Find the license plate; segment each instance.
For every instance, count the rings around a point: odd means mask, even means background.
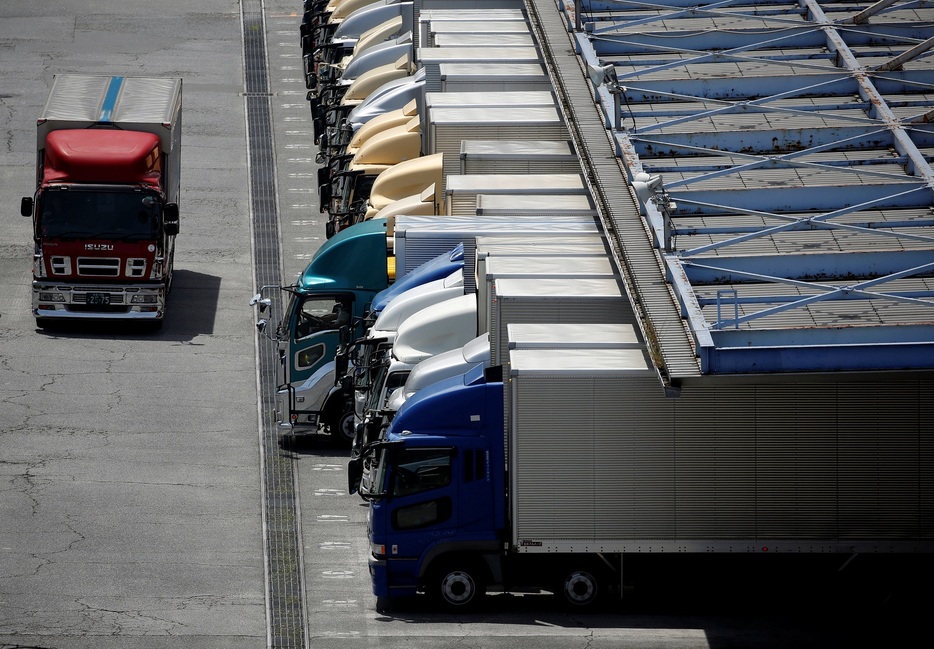
[[[110,295],[103,293],[87,293],[86,303],[89,305],[110,305]]]

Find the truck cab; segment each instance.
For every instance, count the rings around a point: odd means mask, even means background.
[[[388,286],[393,274],[387,249],[386,222],[370,221],[325,242],[292,286],[280,288],[290,296],[274,336],[279,353],[280,373],[276,395],[277,424],[286,433],[316,432],[323,424],[336,439],[349,444],[353,436],[353,407],[347,402],[337,379],[336,360],[340,344],[361,336],[363,319],[375,295]],[[253,303],[264,303],[262,292],[254,298]],[[266,321],[262,320],[257,325],[263,330]]]
[[[428,590],[453,606],[467,606],[476,601],[492,577],[505,526],[503,418],[503,383],[479,369],[428,387],[406,402],[390,425],[384,439],[367,448],[364,457],[351,461],[350,481],[360,476],[361,461],[372,456],[373,480],[371,488],[362,494],[370,503],[368,530],[371,552],[369,563],[374,595],[385,597],[413,595]]]

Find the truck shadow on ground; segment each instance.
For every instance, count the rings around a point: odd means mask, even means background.
[[[627,558],[624,597],[586,610],[573,610],[551,594],[489,593],[475,610],[465,614],[449,613],[423,596],[377,601],[377,622],[387,624],[484,624],[633,631],[634,636],[646,633],[660,641],[656,646],[670,646],[659,639],[668,638],[672,646],[726,648],[905,646],[899,639],[908,640],[923,631],[930,599],[920,595],[932,575],[932,555],[862,555],[850,562],[838,555],[789,555],[765,558],[760,556],[658,555]],[[688,639],[691,633],[701,634],[702,646]]]
[[[214,334],[221,281],[220,277],[177,268],[174,275],[173,285],[168,299],[166,313],[162,326],[158,327],[149,321],[106,320],[102,319],[86,320],[50,321],[44,328],[36,329],[40,334],[59,337],[90,338],[116,338],[128,340],[144,340],[161,339],[177,342],[189,341],[199,335]]]
[[[310,455],[315,455],[337,459],[350,460],[350,448],[346,443],[337,440],[327,433],[321,433],[307,433],[299,435],[284,434],[279,436],[279,446],[283,451],[296,457]]]

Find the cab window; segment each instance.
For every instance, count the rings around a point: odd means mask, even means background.
[[[297,351],[295,358],[295,364],[297,369],[302,369],[311,367],[317,363],[324,355],[326,348],[324,344],[317,344]]]
[[[397,497],[406,496],[423,492],[449,485],[451,481],[451,463],[452,449],[406,449],[399,457],[393,472],[391,495]]]
[[[296,316],[295,340],[301,340],[321,331],[338,329],[342,326],[350,324],[350,306],[349,302],[331,297],[311,297],[304,300]]]

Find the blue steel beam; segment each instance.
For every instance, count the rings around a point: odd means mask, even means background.
[[[694,287],[712,285],[770,282],[804,287],[810,290],[821,290],[820,281],[845,280],[851,285],[863,278],[885,278],[894,279],[911,269],[916,275],[934,275],[934,237],[929,248],[925,249],[894,251],[871,251],[836,253],[820,253],[816,252],[790,255],[758,255],[709,257],[693,259],[678,255],[677,261],[680,265],[680,271]],[[824,290],[835,290],[839,287],[828,286]]]
[[[934,232],[934,218],[918,219],[890,220],[882,219],[869,221],[851,222],[844,224],[832,224],[817,222],[799,215],[795,215],[790,218],[802,219],[803,222],[792,227],[791,231],[807,231],[847,229],[848,228],[872,230],[878,234],[913,239],[921,239],[934,241],[934,237],[917,235],[900,231],[901,230],[926,228]],[[732,224],[726,218],[724,226],[705,225],[689,226],[680,220],[675,221],[673,235],[677,237],[710,236],[720,236],[733,234],[760,233],[765,229],[762,225],[750,225],[744,226]]]
[[[822,25],[827,37],[829,48],[836,53],[846,68],[852,72],[859,82],[860,95],[871,102],[875,106],[878,117],[891,125],[896,141],[895,149],[910,158],[910,172],[920,177],[934,187],[934,172],[923,153],[919,151],[905,132],[899,121],[886,104],[884,96],[875,86],[870,76],[866,74],[858,59],[849,48],[836,29],[831,26],[819,3],[814,0],[803,0],[814,20]]]
[[[721,2],[714,2],[703,5],[697,3],[681,8],[661,4],[649,5],[641,3],[619,3],[619,5],[628,5],[642,10],[633,17],[631,13],[620,19],[620,13],[611,12],[604,15],[595,12],[589,16],[588,30],[595,33],[623,28],[643,27],[667,21],[675,21],[679,19],[716,18],[766,19],[776,27],[780,25],[788,29],[801,25],[801,19],[788,18],[789,15],[805,16],[805,9],[801,8],[791,11],[789,5],[769,7],[765,4],[727,1]],[[657,9],[661,10],[656,16],[646,9]]]
[[[823,34],[809,25],[800,25],[788,28],[774,38],[763,40],[761,29],[743,29],[727,32],[718,32],[687,30],[681,32],[664,30],[615,33],[605,32],[593,33],[594,23],[588,23],[589,34],[593,42],[593,48],[599,56],[607,58],[677,51],[674,46],[685,51],[706,52],[712,50],[726,50],[753,45],[765,50],[768,46],[820,48],[825,44]],[[903,45],[909,47],[918,41],[923,41],[930,35],[931,25],[927,22],[899,25],[868,25],[846,29],[842,34],[851,47],[866,48]]]
[[[672,133],[630,132],[629,137],[635,152],[644,158],[645,164],[652,164],[654,158],[672,158],[691,155],[732,155],[747,156],[751,159],[760,159],[764,156],[772,157],[788,152],[853,151],[870,149],[885,150],[894,145],[891,130],[882,128],[876,123],[867,123],[859,126],[837,126],[818,129],[798,128],[704,132]],[[925,129],[916,129],[917,134],[923,134],[925,141],[932,135]],[[934,124],[929,128],[934,132]]]
[[[864,345],[836,345],[824,346],[814,345],[762,347],[706,347],[698,351],[703,374],[734,374],[796,372],[882,371],[901,371],[930,369],[934,355],[934,344],[927,342],[909,343],[881,342]],[[850,335],[850,331],[840,333],[841,338]]]
[[[932,192],[928,184],[905,177],[905,182],[858,185],[839,184],[803,187],[799,186],[767,187],[748,189],[722,189],[671,191],[669,196],[676,201],[679,215],[697,215],[729,213],[770,214],[814,211],[828,212],[846,208],[866,209],[926,207],[932,205]],[[764,212],[760,209],[767,206],[770,212]]]
[[[635,0],[575,0],[585,13],[590,13],[614,11],[629,7],[647,11],[656,9],[666,11],[672,8],[692,8],[700,4],[695,0],[665,0],[661,2],[646,2]],[[758,6],[776,6],[783,7],[788,5],[787,0],[756,0],[753,4],[746,0],[725,0],[721,2],[711,2],[706,6],[725,6],[754,4]]]
[[[626,88],[626,97],[631,102],[638,103],[714,99],[729,101],[746,101],[757,98],[779,98],[784,99],[822,97],[837,97],[848,104],[860,88],[858,81],[852,74],[841,71],[826,71],[800,76],[792,75],[754,76],[731,78],[686,78],[646,79],[648,69],[636,68],[630,72],[617,62],[616,67],[619,80]],[[873,74],[873,80],[879,92],[885,95],[897,95],[909,93],[930,93],[934,85],[934,69],[921,70],[899,70]],[[671,64],[672,68],[684,66],[682,61],[680,66]],[[857,102],[869,100],[860,97]]]
[[[849,325],[830,326],[805,330],[800,329],[782,330],[723,329],[712,334],[718,346],[737,348],[746,347],[810,346],[823,347],[861,345],[874,345],[888,343],[912,344],[925,343],[934,349],[934,343],[930,335],[930,323],[917,325],[902,325],[887,327]]]
[[[801,5],[733,0],[698,5],[690,0],[655,3],[581,1],[585,32],[575,35],[582,58],[589,65],[613,64],[623,91],[622,112],[637,128],[611,133],[631,180],[642,172],[675,174],[653,195],[640,195],[640,205],[695,344],[705,373],[934,368],[934,296],[927,287],[934,272],[934,236],[924,232],[934,224],[934,217],[897,217],[898,209],[929,209],[934,203],[934,174],[929,166],[934,139],[934,67],[921,63],[934,43],[934,21],[905,20],[909,3],[896,4],[899,22],[886,23],[886,12],[859,2],[822,5],[815,0],[799,0]],[[882,320],[883,326],[834,327],[833,303],[905,304],[912,318],[933,315],[922,324]],[[817,253],[730,257],[730,247],[760,239],[771,250],[788,233],[796,241],[808,231],[823,232],[810,244],[801,238],[801,250],[813,245]],[[734,114],[760,115],[764,126],[772,115],[803,118],[795,129],[711,130],[710,119],[723,128]],[[860,252],[820,251],[824,243],[833,244],[826,231],[858,235],[867,247]],[[746,28],[725,30],[697,28],[702,19],[732,18],[743,27],[755,19],[762,25],[761,36]],[[609,126],[619,121],[610,91],[602,85],[596,93]],[[707,63],[734,62],[746,75],[709,77]],[[797,183],[818,182],[826,170],[834,180],[821,186],[785,185],[789,169],[802,170]],[[751,65],[795,67],[792,73],[753,75]],[[731,216],[761,217],[764,227],[731,224]],[[740,295],[745,284],[774,288],[769,295]],[[690,237],[707,234],[722,240],[694,246]],[[670,255],[679,236],[691,249]],[[821,304],[817,318],[793,316]],[[853,183],[840,183],[841,173],[853,172]],[[695,215],[707,219],[704,228],[690,223]],[[871,24],[853,25],[876,11]],[[736,189],[722,189],[732,175]],[[768,179],[771,171],[779,172],[772,187]]]

